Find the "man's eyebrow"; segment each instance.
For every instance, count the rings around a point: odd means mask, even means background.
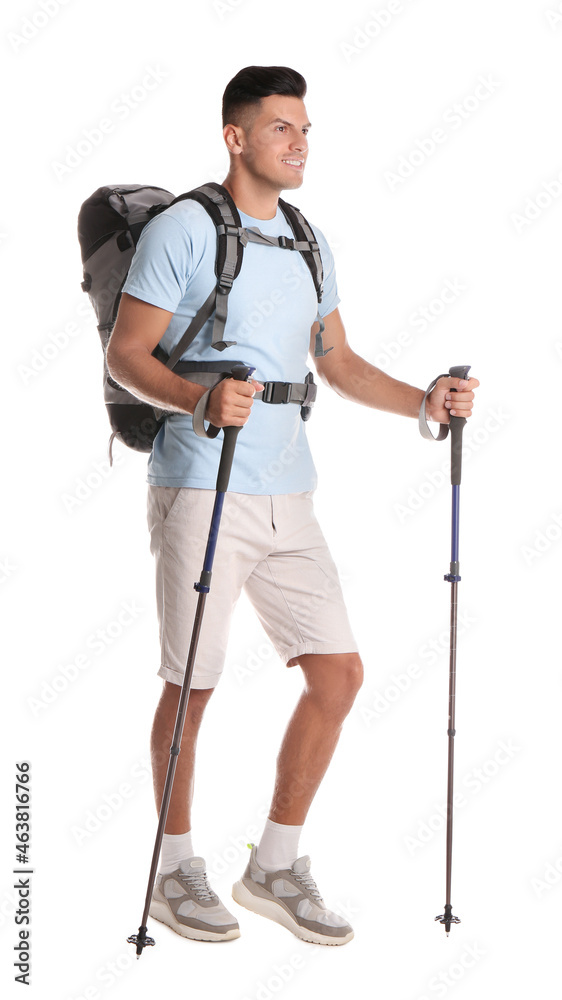
[[[280,118],[274,118],[267,124],[279,123],[293,128],[293,123],[287,121]],[[311,128],[311,123],[307,122],[301,127],[303,128],[308,127],[306,128]]]

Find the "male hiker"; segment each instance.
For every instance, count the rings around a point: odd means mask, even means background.
[[[269,405],[260,396],[266,382],[304,384],[307,356],[318,351],[319,314],[324,320],[323,355],[313,358],[318,376],[344,398],[416,419],[425,392],[390,377],[352,352],[340,317],[333,258],[322,232],[313,227],[323,263],[324,292],[319,306],[310,270],[300,252],[278,245],[246,244],[242,268],[230,291],[225,335],[238,344],[225,353],[256,367],[256,377],[247,383],[225,378],[210,392],[205,416],[215,427],[244,426],[238,438],[214,563],[213,588],[201,632],[185,727],[150,914],[188,938],[217,941],[239,936],[239,925],[208,884],[204,859],[193,854],[190,813],[196,740],[203,713],[223,668],[232,609],[243,586],[282,661],[301,667],[305,688],[290,720],[279,753],[271,807],[259,845],[253,846],[246,872],[232,890],[236,902],[283,925],[305,940],[330,945],[346,944],[354,934],[348,923],[326,906],[310,873],[310,858],[299,854],[299,838],[310,804],[332,757],[343,724],[362,682],[362,664],[349,623],[336,570],[312,510],[316,477],[299,405]],[[106,359],[114,380],[141,398],[171,413],[155,441],[148,468],[148,518],[156,567],[163,689],[151,733],[156,801],[160,805],[196,599],[193,584],[200,574],[211,515],[222,435],[212,441],[195,435],[191,415],[205,389],[168,370],[151,354],[158,343],[169,353],[215,284],[216,229],[203,206],[185,199],[156,217],[144,228],[125,286]],[[243,227],[257,227],[266,237],[294,236],[278,202],[281,190],[300,188],[309,152],[304,77],[287,67],[246,67],[229,82],[223,97],[223,132],[231,163],[224,185],[238,209]],[[470,417],[476,380],[440,379],[425,405],[428,419],[448,423],[450,413]],[[189,360],[215,362],[210,319],[187,351]],[[217,754],[227,753],[216,731]],[[263,711],[275,716],[275,704],[264,704]],[[345,155],[337,141],[334,154]]]

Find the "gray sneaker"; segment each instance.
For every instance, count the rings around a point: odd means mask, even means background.
[[[327,908],[310,873],[310,856],[303,856],[294,862],[292,868],[271,873],[262,869],[256,861],[257,846],[249,845],[251,849],[250,859],[242,879],[233,886],[232,895],[236,902],[250,910],[274,920],[293,932],[298,937],[309,942],[327,945],[343,945],[352,939],[354,935],[352,928],[342,917]]]
[[[240,937],[240,932],[237,920],[224,906],[209,885],[206,874],[204,858],[194,857],[182,862],[174,872],[157,876],[149,912],[152,917],[166,924],[179,934],[195,940],[208,941],[221,941]]]

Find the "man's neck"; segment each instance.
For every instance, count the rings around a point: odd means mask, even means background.
[[[238,209],[250,217],[265,221],[273,219],[276,214],[278,206],[279,192],[265,185],[261,186],[254,181],[250,182],[247,178],[236,177],[230,171],[223,183],[233,199]]]

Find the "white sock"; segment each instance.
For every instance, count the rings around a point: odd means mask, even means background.
[[[160,874],[168,874],[176,870],[179,866],[181,862],[194,856],[192,842],[191,831],[178,835],[173,835],[164,833],[163,837],[159,870]]]
[[[298,856],[298,848],[300,835],[303,827],[299,826],[280,824],[267,819],[261,839],[257,848],[256,856],[258,864],[266,871],[277,871],[283,869],[290,869]]]

